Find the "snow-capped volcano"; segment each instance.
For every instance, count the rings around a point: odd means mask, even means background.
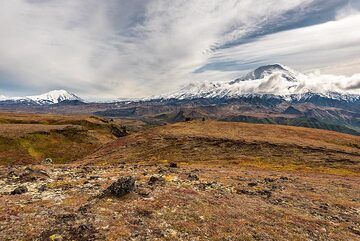
[[[74,94],[69,92],[65,90],[54,90],[43,94],[30,96],[20,97],[5,97],[1,98],[0,96],[0,101],[9,101],[19,103],[28,103],[33,104],[44,105],[57,104],[66,101],[79,101],[83,102],[83,100],[79,97]]]
[[[340,99],[348,102],[360,100],[360,95],[357,93],[350,93],[346,88],[341,85],[345,76],[315,75],[306,75],[296,71],[286,66],[278,64],[262,66],[249,73],[244,76],[234,80],[225,82],[208,82],[208,81],[192,83],[178,91],[168,94],[152,98],[155,99],[183,99],[210,98],[219,98],[223,99],[230,98],[238,98],[255,96],[268,98],[267,97],[272,96],[286,100],[299,100],[310,96],[317,95],[325,98],[336,99]],[[354,81],[360,81],[360,75],[358,79],[354,79]]]
[[[74,100],[82,101],[82,99],[74,94],[69,92],[65,90],[54,90],[40,95],[28,96],[25,97],[37,103],[42,104],[54,104],[59,103],[65,101],[76,101]]]
[[[246,75],[231,82],[232,83],[236,83],[241,81],[252,80],[262,79],[268,77],[266,76],[277,74],[281,76],[283,78],[290,82],[295,82],[300,78],[304,76],[302,74],[291,69],[286,66],[279,64],[272,64],[274,65],[270,65],[262,66],[252,71]]]

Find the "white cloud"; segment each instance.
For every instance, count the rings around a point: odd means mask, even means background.
[[[281,32],[265,36],[255,41],[232,48],[223,50],[216,53],[212,60],[214,62],[231,61],[235,61],[240,59],[245,62],[270,62],[268,61],[283,63],[289,66],[295,66],[301,70],[310,70],[314,68],[327,68],[327,72],[331,72],[330,70],[331,66],[337,66],[341,63],[360,63],[360,31],[356,31],[360,28],[360,14],[349,17],[313,26]],[[360,67],[353,64],[353,72],[360,72]]]
[[[265,0],[256,3],[252,0],[229,0],[220,2],[216,0],[200,0],[186,1],[158,0],[144,1],[140,0],[128,1],[114,0],[104,1],[90,0],[86,1],[76,0],[13,0],[3,1],[0,10],[0,78],[1,89],[13,88],[7,92],[25,92],[31,94],[55,88],[65,88],[86,97],[144,96],[168,91],[174,89],[190,80],[203,79],[223,79],[235,77],[239,72],[208,71],[200,74],[193,73],[194,70],[213,61],[235,60],[250,61],[262,59],[266,61],[279,62],[302,69],[319,68],[340,62],[345,62],[359,54],[359,47],[355,44],[358,39],[359,31],[353,31],[358,25],[358,14],[353,17],[354,23],[339,16],[339,21],[325,25],[275,34],[244,45],[223,50],[214,50],[214,47],[223,45],[255,31],[264,24],[281,18],[282,14],[299,6],[306,6],[316,0]],[[328,61],[334,56],[339,57],[338,61]]]
[[[360,90],[360,74],[357,74],[350,77],[330,75],[322,75],[319,73],[314,73],[306,75],[299,73],[295,71],[291,71],[296,80],[297,81],[289,81],[282,76],[282,72],[275,71],[274,73],[267,75],[260,79],[251,80],[216,82],[208,81],[194,82],[183,88],[168,95],[160,96],[164,98],[179,98],[218,97],[233,97],[255,93],[260,94],[271,94],[284,96],[289,97],[287,96],[309,93],[309,92],[318,93],[325,95],[338,95],[333,93],[359,94]]]

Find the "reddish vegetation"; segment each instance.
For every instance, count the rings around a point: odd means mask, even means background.
[[[143,128],[142,124],[126,121],[134,125],[131,134],[109,142],[103,141],[99,150],[89,150],[89,154],[70,164],[27,165],[4,166],[0,168],[0,240],[358,240],[360,236],[359,220],[360,200],[360,137],[327,131],[283,126],[246,124],[210,121],[188,122],[150,128]],[[104,137],[110,134],[103,129],[92,128],[95,135]],[[11,196],[14,188],[27,187],[27,192]],[[64,117],[78,118],[77,123],[81,123],[86,117]],[[90,122],[101,124],[101,119]],[[62,141],[68,141],[68,135]],[[59,144],[59,149],[66,147]]]
[[[354,173],[360,171],[360,157],[359,153],[360,137],[329,131],[295,127],[253,124],[207,121],[205,122],[186,122],[154,128],[122,138],[105,146],[97,152],[85,158],[84,162],[91,163],[110,163],[122,161],[147,162],[153,162],[157,163],[166,160],[190,163],[199,161],[224,164],[233,162],[267,168],[274,167],[284,169],[302,168],[338,172],[345,171]]]

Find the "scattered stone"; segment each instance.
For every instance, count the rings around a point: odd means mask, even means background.
[[[274,205],[280,205],[286,203],[284,200],[280,199],[270,199],[269,202]]]
[[[12,170],[12,172],[11,170],[8,174],[8,178],[13,179],[15,179],[19,177],[19,174]]]
[[[117,197],[121,197],[132,192],[135,188],[135,180],[133,177],[129,176],[127,177],[123,177],[119,178],[116,182],[112,183],[104,192],[104,194],[109,195],[111,195]]]
[[[218,184],[214,181],[212,182],[207,182],[195,184],[195,185],[198,189],[202,190],[206,191],[204,190],[215,188]]]
[[[349,230],[355,234],[360,236],[360,228],[355,226],[351,226],[350,225]]]
[[[252,191],[244,189],[238,189],[237,188],[236,193],[240,194],[251,195],[256,195],[265,196],[269,198],[270,196],[271,198],[272,192],[269,190],[262,190]]]
[[[271,186],[271,191],[274,191],[278,189],[283,190],[283,187],[274,185]]]
[[[28,192],[28,188],[25,186],[20,186],[16,188],[11,192],[11,196],[12,195],[22,194]]]
[[[323,203],[325,204],[321,204],[319,207],[324,210],[328,210],[329,206],[327,203]]]
[[[256,192],[260,195],[263,195],[269,197],[271,197],[272,193],[270,190],[260,190]]]
[[[50,158],[45,158],[42,162],[42,164],[49,165],[49,164],[53,164],[53,160]]]
[[[188,173],[188,179],[191,181],[195,181],[199,180],[199,178],[198,174],[194,173],[190,173],[189,175]]]
[[[148,185],[152,185],[151,186],[160,184],[161,185],[165,184],[166,181],[164,180],[166,179],[160,176],[151,176],[148,182]]]
[[[173,168],[177,168],[177,166],[178,168],[177,163],[174,162],[170,162],[169,165],[169,167]]]
[[[39,192],[43,192],[46,191],[47,187],[47,186],[43,184],[44,185],[39,186],[38,189]]]
[[[45,180],[49,178],[50,178],[49,174],[46,172],[42,170],[35,170],[28,167],[27,166],[24,173],[20,174],[19,179],[20,182],[31,182],[41,180]]]
[[[147,188],[141,187],[142,188],[137,188],[136,191],[137,194],[143,197],[149,197],[151,192],[152,191]]]
[[[276,180],[272,178],[264,178],[264,182],[268,183],[273,182]]]
[[[157,170],[158,173],[161,174],[166,172],[167,171],[163,168],[162,167],[158,167]]]
[[[255,182],[252,182],[248,183],[249,188],[250,187],[254,187],[258,185],[259,184]]]
[[[252,192],[248,190],[243,189],[239,189],[235,191],[237,192],[235,193],[239,194],[254,195],[254,192]]]

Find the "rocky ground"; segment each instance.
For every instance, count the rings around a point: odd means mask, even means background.
[[[360,137],[326,131],[294,127],[210,121],[194,121],[155,126],[132,120],[115,120],[89,116],[66,116],[0,113],[0,240],[160,240],[360,240]]]
[[[301,171],[295,172],[270,171],[251,167],[245,167],[235,163],[223,165],[169,163],[153,164],[120,163],[112,165],[37,165],[0,167],[0,240],[234,240],[360,240],[360,179],[358,175],[350,175],[344,176]]]

